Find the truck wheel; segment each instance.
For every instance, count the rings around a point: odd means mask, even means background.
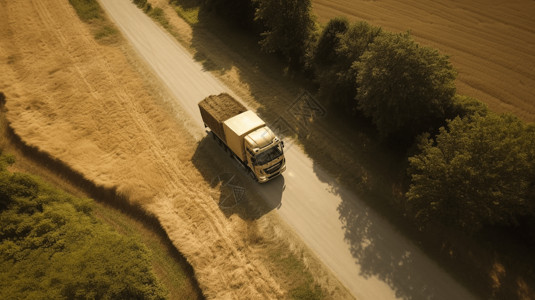
[[[248,171],[249,176],[256,182],[258,181],[258,180],[254,173],[250,168]]]

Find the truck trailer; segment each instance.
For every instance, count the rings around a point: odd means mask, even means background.
[[[209,128],[214,138],[243,166],[247,169],[251,177],[259,182],[266,182],[280,175],[286,168],[284,154],[283,150],[284,144],[272,131],[261,118],[251,111],[246,109],[243,105],[227,93],[223,93],[218,95],[212,95],[199,102],[199,108],[205,127]]]

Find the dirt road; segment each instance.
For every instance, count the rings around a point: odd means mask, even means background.
[[[530,0],[501,1],[497,0],[473,0],[469,1],[447,0],[432,1],[410,0],[406,1],[386,0],[378,1],[356,0],[313,0],[313,11],[323,23],[336,16],[345,16],[354,21],[363,20],[390,31],[403,32],[410,30],[415,40],[425,45],[438,49],[444,54],[451,56],[450,60],[459,73],[457,83],[458,93],[474,97],[488,104],[491,109],[501,112],[511,112],[527,121],[535,121],[535,2]]]
[[[266,202],[276,204],[280,202],[278,213],[297,233],[358,299],[391,299],[395,298],[416,299],[469,299],[473,296],[424,255],[415,245],[397,233],[396,229],[366,206],[353,194],[337,186],[332,178],[310,159],[297,147],[290,147],[287,153],[287,171],[284,176],[266,184],[256,186],[257,192],[263,196]],[[133,46],[165,84],[188,114],[191,121],[189,130],[196,136],[201,137],[204,131],[196,103],[208,95],[230,90],[208,73],[202,70],[202,66],[194,62],[191,55],[157,26],[128,0],[100,0],[102,5]],[[353,205],[345,205],[344,209],[352,211],[356,226],[348,229],[341,220],[339,209],[342,201]]]

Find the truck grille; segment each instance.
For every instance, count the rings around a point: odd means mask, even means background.
[[[282,159],[280,162],[268,168],[264,169],[264,170],[267,174],[271,174],[279,170],[283,162]]]

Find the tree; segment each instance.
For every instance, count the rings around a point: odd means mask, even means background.
[[[255,0],[257,8],[254,19],[264,24],[266,30],[261,34],[262,38],[260,44],[263,50],[268,53],[275,53],[279,55],[292,67],[299,68],[304,66],[306,53],[312,40],[315,25],[310,12],[311,8],[311,0]]]
[[[234,24],[244,29],[253,31],[257,29],[254,23],[254,18],[256,7],[256,2],[252,0],[207,0],[203,2],[203,7],[209,11],[213,11],[230,21]]]
[[[357,90],[357,82],[356,84],[357,71],[353,64],[359,61],[360,57],[367,49],[369,44],[373,42],[376,37],[381,34],[381,28],[372,26],[365,22],[360,22],[349,25],[344,19],[333,19],[326,27],[320,39],[315,57],[317,62],[317,70],[320,86],[320,97],[324,99],[329,99],[329,102],[340,104],[345,109],[352,113],[356,108],[356,103],[355,98]],[[329,49],[326,43],[331,43]]]
[[[314,63],[318,66],[328,66],[336,62],[337,58],[336,48],[337,49],[340,47],[341,35],[347,31],[349,27],[349,23],[347,19],[343,17],[339,17],[330,20],[325,27],[322,32],[320,36],[314,52]]]
[[[520,216],[533,212],[535,185],[535,129],[527,126],[517,118],[510,115],[497,115],[490,112],[487,116],[476,114],[463,118],[457,118],[448,122],[447,129],[442,127],[435,140],[425,137],[419,145],[420,153],[408,159],[410,163],[409,173],[412,181],[407,196],[407,200],[418,223],[423,226],[432,220],[448,225],[456,226],[469,232],[475,232],[486,224],[515,225]]]
[[[426,47],[421,47],[411,39],[409,33],[404,34],[383,34],[377,37],[355,66],[357,71],[357,95],[358,107],[366,116],[371,117],[379,132],[384,137],[396,137],[409,140],[420,133],[438,128],[444,123],[447,112],[451,110],[452,98],[455,93],[454,79],[456,75],[447,57],[439,54],[436,50]]]
[[[462,118],[466,117],[470,117],[474,115],[486,116],[489,111],[487,105],[477,99],[462,95],[455,95],[453,99],[452,111],[448,113],[448,119],[453,119],[458,116]]]

